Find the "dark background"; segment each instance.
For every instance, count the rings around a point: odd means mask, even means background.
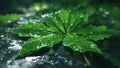
[[[77,1],[73,0],[0,0],[0,14],[10,13],[14,12],[18,12],[16,11],[16,7],[17,9],[19,5],[20,6],[28,7],[32,4],[36,2],[44,2],[44,1],[57,3],[61,3],[70,5],[71,4],[78,4],[78,1],[82,2],[84,1],[76,0]],[[119,4],[120,2],[120,0],[83,0],[86,1],[90,1],[90,3],[92,3],[94,5],[98,5],[104,3],[108,3],[113,4],[114,3]],[[73,1],[73,2],[72,3],[72,1]]]

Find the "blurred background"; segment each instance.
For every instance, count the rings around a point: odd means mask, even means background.
[[[16,12],[20,12],[19,8],[23,7],[26,8],[30,7],[31,6],[35,3],[40,3],[45,2],[57,4],[60,4],[64,7],[74,5],[78,6],[76,5],[89,5],[87,4],[99,6],[103,4],[107,4],[105,3],[109,4],[113,5],[113,4],[117,6],[117,5],[120,6],[120,0],[83,0],[85,1],[81,0],[1,0],[0,3],[0,14],[11,13]]]

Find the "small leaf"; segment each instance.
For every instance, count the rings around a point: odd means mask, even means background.
[[[78,31],[80,29],[83,28],[83,26],[88,23],[88,14],[83,14],[83,13],[76,13],[76,15],[74,17],[76,19],[75,22],[72,22],[73,24],[71,28],[71,32],[73,32],[73,31]],[[72,14],[71,15],[72,15]],[[74,14],[73,14],[74,15]],[[71,17],[72,17],[72,16]],[[76,18],[75,17],[76,17]],[[71,19],[71,18],[70,18]]]
[[[107,31],[107,27],[105,26],[97,26],[89,25],[89,26],[79,29],[81,30],[75,31],[75,32],[81,36],[85,37],[86,39],[95,40],[93,41],[104,40],[102,39],[107,38],[111,36],[111,35],[104,33]]]
[[[55,26],[55,23],[53,22],[53,18],[52,14],[44,14],[43,16],[42,14],[43,21],[44,21],[46,26],[50,28],[48,29],[55,30],[57,31],[57,29]]]
[[[83,53],[89,51],[96,52],[102,54],[101,50],[100,50],[94,42],[87,40],[83,37],[80,37],[76,35],[69,35],[65,37],[63,41],[63,45],[69,47],[75,51],[78,51]]]
[[[22,48],[15,57],[16,58],[20,56],[22,56],[27,53],[31,53],[30,52],[38,50],[44,47],[51,47],[56,44],[57,44],[62,41],[62,36],[53,34],[49,34],[51,35],[41,36],[43,37],[32,38],[27,41],[23,44]]]
[[[104,38],[108,38],[112,35],[105,34],[103,33],[100,33],[96,34],[91,34],[86,36],[86,39],[97,41],[99,40],[103,40]]]
[[[107,30],[106,26],[97,26],[89,25],[89,26],[82,28],[76,31],[74,31],[75,33],[80,34],[89,34],[100,33]]]
[[[63,25],[65,32],[68,30],[66,30],[67,28],[69,23],[69,19],[70,15],[69,17],[70,14],[68,10],[62,10],[58,11],[59,13],[58,14],[60,15],[58,15],[61,21],[61,22]]]
[[[29,24],[25,24],[15,28],[11,29],[11,31],[15,34],[17,34],[22,37],[39,37],[43,35],[47,35],[52,31],[48,32],[50,31],[46,29],[48,28],[41,23],[27,23]]]
[[[19,17],[20,19],[20,15],[16,14],[9,14],[5,15],[0,15],[0,18],[1,26],[10,24],[11,23],[14,21],[16,21]]]

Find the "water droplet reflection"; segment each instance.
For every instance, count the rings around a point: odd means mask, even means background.
[[[95,46],[95,44],[91,44],[90,47],[90,48],[94,48]]]

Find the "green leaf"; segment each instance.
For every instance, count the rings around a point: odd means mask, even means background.
[[[80,34],[90,34],[99,33],[103,32],[107,30],[107,27],[105,26],[98,26],[88,25],[88,26],[80,29],[76,31],[74,31],[75,33]]]
[[[105,33],[101,34],[91,34],[87,36],[86,35],[86,39],[95,40],[93,41],[103,40],[104,38],[108,38],[112,35],[104,34]]]
[[[105,38],[109,38],[111,35],[104,33],[107,31],[107,27],[105,26],[95,26],[91,25],[87,27],[86,30],[88,32],[84,32],[88,35],[86,35],[86,39],[90,39],[95,41],[102,40]]]
[[[44,35],[48,35],[48,34],[53,32],[49,30],[48,30],[46,26],[44,24],[40,23],[27,23],[29,24],[25,24],[15,28],[11,29],[11,31],[15,34],[17,34],[21,37],[39,37]]]
[[[16,58],[20,56],[22,56],[33,51],[39,50],[40,49],[44,47],[53,47],[53,45],[57,44],[62,41],[63,37],[62,36],[57,34],[58,35],[54,34],[50,34],[45,36],[40,37],[32,38],[27,41],[23,44],[22,49],[19,51],[17,55],[15,55],[15,59]]]
[[[59,16],[62,23],[63,23],[63,28],[64,26],[65,31],[67,31],[66,28],[68,27],[69,19],[70,15],[69,17],[70,14],[68,10],[61,10],[60,9],[59,13],[58,17]]]
[[[65,32],[64,28],[62,24],[54,14],[44,14],[46,15],[42,15],[44,21],[47,26],[47,28],[48,26],[50,30],[54,30],[58,32]]]
[[[100,50],[94,42],[87,40],[83,37],[80,37],[74,34],[75,35],[69,35],[65,37],[63,41],[63,45],[69,47],[75,51],[78,51],[83,53],[89,51],[96,52],[102,54],[101,50]]]
[[[95,40],[93,41],[103,40],[105,38],[109,38],[111,35],[105,32],[107,32],[108,31],[106,26],[97,26],[89,25],[89,26],[82,28],[79,30],[74,32],[80,35],[81,36],[85,37],[86,39]]]
[[[79,31],[80,29],[83,28],[84,25],[86,25],[88,23],[88,14],[83,14],[83,13],[76,13],[76,15],[74,17],[76,19],[75,22],[73,22],[74,25],[72,25],[71,23],[72,27],[71,27],[71,32],[74,32],[74,31]],[[71,17],[74,15],[71,14],[72,15]],[[75,17],[76,17],[76,18]],[[70,18],[71,19],[71,18]]]
[[[58,30],[59,32],[63,32],[64,33],[74,31],[74,30],[80,28],[78,27],[82,28],[83,26],[83,25],[87,24],[88,18],[88,14],[85,14],[77,12],[72,13],[67,10],[60,10],[54,13],[42,15],[44,21],[46,22],[47,26],[48,26],[54,30]]]
[[[51,47],[56,44],[62,41],[63,41],[63,45],[68,47],[74,50],[82,53],[89,51],[96,52],[102,54],[102,52],[94,42],[95,40],[95,42],[99,40],[104,40],[102,39],[107,38],[114,34],[115,33],[117,33],[117,31],[107,29],[107,27],[105,26],[96,26],[88,24],[88,16],[87,12],[86,14],[78,12],[70,12],[67,10],[60,10],[54,13],[46,14],[42,15],[43,21],[45,23],[31,23],[25,24],[15,28],[12,28],[11,31],[16,34],[17,34],[22,37],[34,37],[27,41],[23,44],[23,47],[17,55],[18,56],[25,55],[23,54],[30,53],[32,51],[36,51],[43,47]],[[42,44],[46,44],[47,45],[42,45]],[[110,32],[114,32],[112,33]]]
[[[94,26],[90,25],[89,27],[85,28],[80,32],[84,34],[82,35],[87,38],[86,39],[94,40],[95,41],[102,40],[106,38],[108,38],[113,35],[120,33],[120,31],[113,29],[107,29],[107,27],[105,26]],[[86,31],[86,32],[85,33],[85,31]]]
[[[20,18],[20,15],[16,14],[9,14],[5,15],[0,15],[0,20],[1,26],[10,24],[14,21],[15,21]]]
[[[75,26],[79,24],[81,20],[80,18],[82,18],[79,16],[82,16],[78,13],[72,13],[74,14],[70,14],[69,18],[70,16],[69,20],[69,24],[68,22],[67,27],[68,32],[72,31],[73,30]]]
[[[64,33],[66,32],[65,28],[64,24],[65,25],[64,23],[60,21],[60,19],[55,16],[54,18],[53,16],[53,21],[55,24],[58,30]]]
[[[62,22],[64,23],[68,23],[69,17],[69,11],[65,10],[60,10],[59,12],[59,16]]]

